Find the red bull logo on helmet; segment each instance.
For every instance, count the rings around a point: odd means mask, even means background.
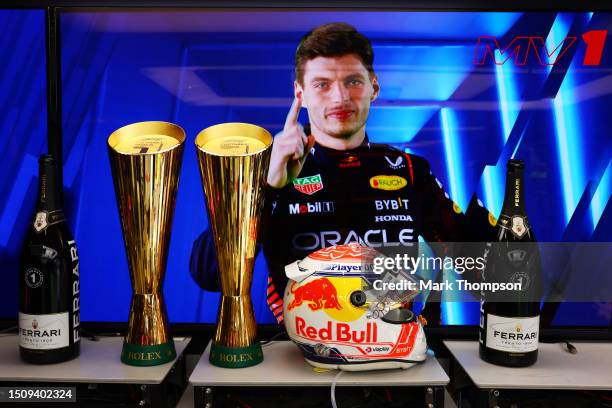
[[[295,330],[297,335],[315,341],[337,341],[355,343],[376,343],[378,340],[378,330],[376,322],[367,322],[365,330],[352,330],[350,324],[344,323],[336,323],[328,320],[326,327],[318,328],[307,324],[305,319],[296,315],[295,322]]]
[[[304,284],[295,289],[295,282],[293,282],[290,289],[293,299],[286,309],[291,310],[301,305],[305,302],[309,302],[308,307],[313,311],[324,309],[333,309],[340,310],[343,308],[338,301],[338,297],[336,289],[332,283],[326,278],[320,278]]]

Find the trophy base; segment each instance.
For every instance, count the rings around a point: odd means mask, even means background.
[[[161,344],[144,346],[131,344],[124,341],[121,356],[121,361],[125,364],[135,366],[151,366],[163,364],[172,361],[176,358],[176,353],[173,340]]]
[[[261,346],[259,342],[255,342],[254,344],[244,347],[226,347],[213,343],[211,346],[209,362],[213,365],[224,368],[244,368],[256,365],[263,361],[263,354]]]

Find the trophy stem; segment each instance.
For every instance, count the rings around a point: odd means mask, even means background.
[[[242,368],[259,364],[263,359],[262,347],[256,339],[256,324],[250,294],[243,294],[239,296],[222,296],[220,305],[219,320],[214,341],[211,347],[210,362],[215,365],[226,368]]]
[[[128,325],[129,329],[124,341],[121,359],[126,364],[142,366],[151,366],[165,363],[173,360],[176,356],[173,340],[169,335],[168,324],[161,292],[143,294],[133,294],[132,298]]]

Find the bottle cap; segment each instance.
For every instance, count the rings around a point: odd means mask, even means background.
[[[54,157],[52,155],[46,154],[48,155],[41,155],[39,159],[39,165],[55,165],[56,161]]]
[[[507,168],[510,169],[523,169],[524,167],[524,161],[520,159],[509,159],[507,163]]]

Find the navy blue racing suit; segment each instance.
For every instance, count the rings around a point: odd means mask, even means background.
[[[366,139],[363,144],[352,150],[339,151],[315,144],[304,164],[299,176],[282,189],[268,189],[265,225],[261,235],[261,241],[268,267],[268,282],[267,303],[278,321],[282,322],[283,296],[287,280],[284,269],[286,265],[324,247],[354,242],[369,246],[387,254],[403,246],[413,246],[421,235],[427,242],[482,242],[490,240],[494,233],[494,219],[474,196],[465,213],[452,201],[432,172],[425,158],[402,152],[388,145],[371,143]],[[205,233],[194,244],[191,263],[191,275],[204,288],[215,287],[216,262],[210,234]],[[440,323],[440,305],[429,300],[423,314],[430,323]]]

